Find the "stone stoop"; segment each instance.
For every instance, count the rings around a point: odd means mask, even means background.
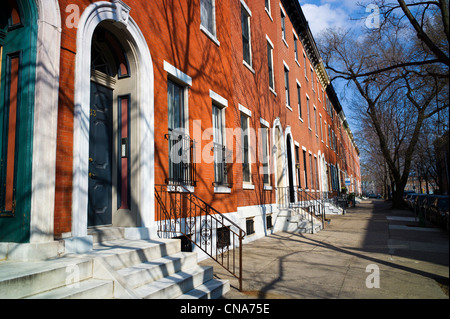
[[[329,202],[324,202],[325,209],[326,211],[326,215],[342,215],[343,213],[343,209],[340,207],[336,206],[333,204]]]
[[[279,215],[277,221],[284,226],[278,227],[275,231],[280,231],[302,233],[311,233],[311,228],[314,227],[314,234],[322,230],[322,223],[317,218],[313,217],[313,223],[311,223],[309,212],[301,213],[296,212],[297,209],[304,209],[299,207],[294,209],[286,209],[282,211]]]
[[[67,254],[62,257],[43,261],[27,262],[20,262],[8,261],[0,262],[0,298],[5,299],[10,298],[17,299],[21,298],[54,299],[70,298],[75,299],[105,299],[116,298],[121,299],[168,298],[219,298],[229,291],[230,285],[228,281],[213,279],[213,267],[202,267],[197,264],[197,253],[181,252],[180,240],[170,239],[131,240],[123,238],[121,229],[100,229],[101,234],[95,234],[93,248],[91,252],[83,254]]]

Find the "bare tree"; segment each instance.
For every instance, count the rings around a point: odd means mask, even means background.
[[[348,30],[327,30],[320,38],[318,42],[325,66],[330,72],[332,81],[344,80],[347,86],[353,88],[361,98],[356,106],[364,109],[370,121],[370,127],[377,135],[379,149],[386,163],[394,186],[393,199],[393,207],[402,207],[403,190],[407,182],[411,167],[411,163],[417,142],[424,123],[448,108],[448,101],[443,100],[442,90],[448,87],[448,40],[444,35],[448,34],[435,17],[429,17],[430,13],[445,12],[445,4],[432,10],[428,8],[435,3],[414,3],[407,4],[399,0],[397,6],[381,3],[386,18],[379,29],[361,34]],[[431,36],[427,33],[431,30],[435,31]],[[409,23],[403,21],[406,15]],[[412,7],[415,15],[410,12]],[[447,47],[443,45],[447,40]],[[418,23],[417,16],[421,17]]]

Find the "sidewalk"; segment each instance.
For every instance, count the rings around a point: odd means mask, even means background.
[[[210,260],[201,261],[201,265],[213,265],[216,277],[231,280],[231,290],[225,295],[225,299],[301,299],[305,298],[326,299],[364,299],[368,298],[399,299],[419,298],[448,299],[449,261],[449,240],[448,233],[433,227],[423,228],[417,226],[412,211],[389,210],[389,204],[381,200],[364,200],[354,208],[349,208],[346,215],[332,215],[330,224],[323,230],[316,234],[277,233],[254,241],[243,246],[243,292],[239,292],[237,279],[231,276],[219,265]],[[377,278],[375,276],[379,268],[379,288],[376,288]],[[370,289],[366,285],[366,279],[369,285],[376,286]]]

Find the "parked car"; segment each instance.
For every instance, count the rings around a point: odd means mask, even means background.
[[[431,219],[429,213],[429,209],[434,201],[436,199],[438,195],[431,194],[427,194],[425,198],[421,204],[420,209],[421,209],[423,214],[424,214],[425,219],[431,221]]]
[[[415,193],[415,191],[413,190],[407,190],[403,192],[403,198],[405,198],[410,195]]]
[[[415,200],[419,194],[413,194],[408,198],[407,203],[407,207],[412,210],[414,210],[414,206]]]
[[[429,206],[428,210],[428,214],[433,222],[438,225],[448,230],[449,228],[449,196],[442,195],[440,196],[436,196]]]
[[[424,215],[421,209],[423,202],[425,199],[427,195],[425,194],[419,194],[415,199],[413,205],[413,209],[416,215],[420,217],[420,214]]]
[[[416,196],[418,195],[415,193],[408,193],[404,198],[404,200],[405,206],[409,208],[410,206],[409,204],[413,195],[417,195]]]

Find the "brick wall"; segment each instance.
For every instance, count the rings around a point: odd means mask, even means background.
[[[167,73],[162,66],[166,61],[192,78],[192,85],[189,89],[189,128],[191,135],[194,131],[193,120],[201,120],[201,130],[212,127],[212,102],[209,92],[213,91],[228,100],[226,112],[226,127],[240,128],[240,113],[238,105],[242,105],[251,111],[250,126],[256,129],[260,127],[260,117],[269,122],[271,137],[274,120],[279,117],[284,132],[287,126],[291,127],[292,139],[300,144],[300,156],[302,146],[314,154],[324,154],[328,163],[341,162],[325,143],[328,139],[325,123],[333,125],[336,134],[340,131],[336,123],[337,116],[332,121],[324,106],[321,86],[314,77],[315,93],[311,87],[310,60],[306,61],[309,81],[304,76],[303,45],[298,40],[299,64],[295,61],[293,26],[286,15],[286,45],[281,38],[281,10],[279,1],[270,0],[270,16],[265,9],[263,1],[244,1],[251,12],[251,26],[252,70],[243,64],[241,17],[241,4],[240,0],[216,1],[216,24],[218,45],[200,30],[200,12],[199,1],[150,1],[126,0],[126,4],[132,8],[130,14],[142,31],[151,53],[154,71],[155,149],[155,184],[163,183],[168,173],[168,145],[164,137],[168,130],[167,101]],[[66,8],[73,1],[59,0],[63,26],[62,32],[59,106],[55,211],[55,233],[69,232],[71,228],[71,209],[73,142],[74,81],[76,46],[76,28],[69,28],[65,21],[72,12],[66,12]],[[275,190],[263,191],[262,175],[258,173],[261,166],[260,158],[252,158],[251,175],[254,189],[242,189],[242,163],[233,163],[233,185],[231,194],[214,193],[214,163],[197,163],[198,184],[195,190],[196,194],[222,212],[236,212],[238,206],[248,206],[275,202]],[[273,54],[275,86],[275,93],[269,90],[266,34],[274,46]],[[286,107],[284,87],[284,61],[289,68],[290,102],[291,110]],[[346,137],[338,137],[343,143],[349,160],[357,161],[358,156]],[[316,105],[318,125],[321,113],[324,139],[322,144],[319,130],[316,138],[312,106]],[[297,103],[296,80],[301,84],[301,99],[303,122],[299,118]],[[306,93],[311,103],[311,131],[307,126]],[[240,144],[240,136],[235,136],[233,141],[227,140],[228,146],[232,145],[234,157]],[[76,1],[81,13],[92,1]],[[201,150],[213,139],[196,141]],[[359,170],[359,162],[348,166]],[[301,172],[303,180],[303,162],[300,157]],[[271,186],[276,182],[271,175]]]

